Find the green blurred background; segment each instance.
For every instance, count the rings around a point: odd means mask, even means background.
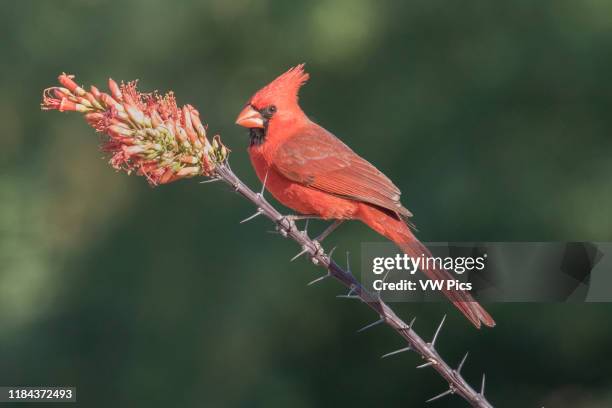
[[[305,284],[321,272],[304,260],[288,263],[299,247],[266,232],[272,226],[262,218],[241,226],[238,221],[252,213],[251,205],[221,185],[202,185],[191,179],[151,190],[142,179],[112,172],[97,147],[97,136],[78,115],[40,112],[41,89],[53,85],[59,72],[77,73],[77,83],[104,85],[108,76],[124,80],[139,78],[142,90],[175,90],[180,103],[192,103],[232,149],[234,170],[255,189],[259,186],[246,156],[247,133],[232,123],[250,94],[292,65],[305,61],[312,78],[300,95],[304,110],[387,173],[403,191],[404,203],[414,212],[420,238],[427,241],[481,241],[611,240],[612,108],[612,3],[603,0],[495,2],[320,0],[299,3],[284,1],[60,1],[2,1],[0,13],[0,385],[76,385],[80,405],[88,407],[296,407],[351,406],[417,407],[446,386],[432,371],[414,369],[420,360],[410,353],[381,361],[378,356],[403,345],[398,337],[382,326],[358,335],[354,331],[377,318],[363,305],[334,298],[342,289],[332,281],[306,289]],[[438,342],[442,355],[457,363],[467,349],[471,352],[465,372],[473,384],[485,370],[490,400],[500,407],[612,407],[610,306],[605,304],[489,305],[499,327],[478,333],[447,304],[404,304],[396,307],[402,317],[418,316],[416,330],[429,337],[445,312],[450,318]],[[357,256],[361,242],[380,239],[355,222],[340,229],[328,243]],[[439,408],[466,406],[457,396],[432,403]]]

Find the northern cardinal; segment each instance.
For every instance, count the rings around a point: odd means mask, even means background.
[[[249,129],[250,138],[249,155],[257,175],[271,194],[284,205],[302,214],[337,220],[360,220],[375,231],[397,244],[400,249],[411,257],[430,256],[428,249],[415,238],[406,220],[413,215],[400,203],[400,190],[382,173],[331,133],[308,118],[298,104],[298,91],[310,76],[304,72],[303,64],[290,69],[253,95],[237,118],[236,123]],[[492,327],[496,324],[491,316],[476,302],[468,292],[446,290],[445,294],[462,313],[478,328],[483,324]],[[447,270],[431,268],[422,271],[429,277],[438,280],[449,280],[454,278]]]

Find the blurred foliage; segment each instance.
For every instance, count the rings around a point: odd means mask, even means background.
[[[413,369],[418,361],[412,354],[381,361],[378,356],[402,344],[392,332],[380,327],[356,336],[353,331],[375,318],[364,306],[334,298],[341,288],[329,282],[312,289],[304,286],[319,271],[304,261],[288,263],[298,247],[264,232],[271,226],[264,220],[238,225],[253,208],[224,187],[187,181],[151,190],[142,179],[113,173],[96,149],[96,137],[79,116],[38,111],[41,92],[62,71],[77,74],[79,83],[104,85],[106,78],[140,79],[142,89],[174,89],[181,103],[194,103],[208,123],[233,149],[233,169],[254,187],[258,185],[246,156],[247,133],[232,122],[250,94],[290,66],[305,61],[312,78],[300,95],[304,110],[381,168],[404,190],[404,202],[413,212],[423,241],[612,240],[611,146],[612,3],[600,0],[492,2],[328,0],[304,2],[239,0],[183,1],[140,0],[116,2],[98,0],[26,1],[0,3],[0,124],[0,385],[75,385],[81,406],[208,406],[213,407],[416,406],[445,388],[435,373]],[[432,333],[443,312],[451,317],[439,341],[442,354],[452,362],[471,350],[466,372],[473,383],[486,370],[489,395],[500,407],[539,406],[598,408],[612,405],[612,377],[606,364],[611,358],[610,305],[490,305],[499,327],[477,333],[446,304],[398,305],[401,316],[418,316],[416,328],[425,335]],[[380,239],[359,224],[343,226],[331,239],[340,251],[358,252],[360,242]],[[436,402],[436,406],[465,406],[457,397]]]

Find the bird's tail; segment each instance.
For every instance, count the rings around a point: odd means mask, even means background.
[[[406,254],[412,258],[424,257],[430,257],[431,253],[422,243],[418,241],[406,223],[402,220],[394,217],[375,207],[370,206],[366,204],[362,204],[360,209],[359,216],[360,220],[374,230],[392,241]],[[480,328],[482,324],[491,327],[495,326],[495,322],[486,310],[476,301],[473,298],[469,292],[457,290],[456,291],[443,289],[444,293],[452,302],[476,328]],[[443,269],[431,268],[423,268],[423,272],[430,278],[437,280],[450,280],[455,278],[447,271]]]

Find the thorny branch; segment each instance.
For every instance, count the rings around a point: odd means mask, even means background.
[[[257,212],[241,222],[246,222],[262,214],[275,223],[278,230],[283,236],[291,238],[301,246],[302,250],[295,258],[307,254],[313,263],[327,269],[326,274],[314,280],[310,285],[332,276],[350,290],[348,294],[341,297],[360,299],[379,315],[379,319],[361,329],[362,331],[379,324],[385,323],[398,333],[407,342],[407,346],[383,355],[384,358],[411,350],[419,354],[425,362],[416,368],[432,367],[449,385],[448,389],[426,402],[430,402],[451,394],[458,394],[473,406],[483,408],[492,407],[484,395],[485,379],[483,375],[480,391],[474,390],[460,374],[467,357],[466,353],[456,369],[451,368],[436,351],[435,343],[443,324],[443,319],[430,342],[423,340],[413,329],[414,318],[408,325],[378,296],[368,292],[350,272],[350,268],[344,269],[331,259],[331,252],[326,253],[317,241],[308,237],[306,231],[299,231],[291,217],[284,217],[263,196],[265,184],[260,193],[255,193],[234,174],[227,161],[229,152],[217,134],[209,141],[206,128],[200,120],[198,111],[190,104],[179,108],[172,92],[162,96],[155,93],[144,94],[138,91],[135,82],[118,84],[109,78],[110,95],[93,86],[87,91],[76,83],[71,75],[61,74],[58,78],[60,85],[48,88],[43,92],[42,110],[74,111],[84,114],[86,120],[96,131],[108,136],[103,145],[103,149],[111,154],[110,164],[116,169],[143,176],[153,186],[191,177],[202,176],[211,177],[207,182],[222,180],[255,205]],[[339,224],[333,223],[322,235],[326,235]]]
[[[256,193],[242,182],[225,162],[215,168],[214,177],[228,184],[237,192],[253,203],[257,208],[257,212],[253,215],[263,215],[274,222],[281,234],[292,239],[301,246],[304,253],[309,255],[313,263],[327,269],[328,273],[321,278],[333,277],[349,290],[347,297],[361,300],[379,315],[380,319],[360,330],[364,330],[380,323],[385,323],[400,335],[407,342],[408,346],[382,356],[383,358],[406,351],[412,350],[419,354],[425,362],[416,368],[431,367],[440,374],[449,385],[448,390],[428,400],[430,402],[451,394],[458,394],[474,407],[485,408],[493,407],[484,396],[484,374],[481,390],[477,391],[471,387],[461,374],[461,370],[467,357],[467,353],[455,370],[436,352],[435,343],[444,322],[443,318],[430,343],[423,340],[412,328],[414,321],[407,325],[385,302],[365,289],[350,271],[342,268],[321,247],[319,243],[309,238],[307,234],[299,230],[290,218],[285,217],[272,206],[264,197],[262,193]]]

